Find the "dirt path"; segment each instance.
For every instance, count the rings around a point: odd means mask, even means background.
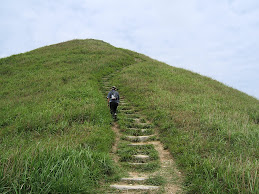
[[[122,98],[118,111],[119,122],[114,122],[112,128],[116,135],[115,143],[112,148],[112,156],[116,163],[117,163],[128,172],[128,176],[123,178],[118,182],[110,185],[111,190],[107,193],[181,193],[182,191],[180,186],[181,178],[181,174],[177,169],[172,156],[167,149],[165,151],[163,144],[157,140],[158,135],[156,130],[150,121],[146,120],[145,116],[135,110],[133,106],[129,105],[126,99]],[[104,77],[106,93],[109,89],[108,79]]]
[[[117,154],[116,155],[118,148],[118,144],[121,136],[119,130],[118,124],[116,123],[114,123],[112,129],[115,133],[116,135],[114,145],[112,147],[112,154],[113,158],[117,164],[119,162],[119,158]]]

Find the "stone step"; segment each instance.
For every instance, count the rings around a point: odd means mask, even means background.
[[[128,162],[129,165],[137,167],[139,166],[143,166],[149,164],[147,163],[142,163],[144,162],[138,163],[134,163]]]
[[[149,123],[137,121],[135,120],[140,118],[135,118],[133,119],[137,125],[146,126],[144,125],[149,126],[150,124]]]
[[[132,128],[128,128],[124,130],[120,130],[123,132],[127,135],[130,136],[143,136],[154,135],[154,133],[152,129],[144,129]]]
[[[128,110],[119,110],[122,112],[127,115],[134,115],[138,113],[136,111]]]
[[[122,112],[135,112],[135,110],[133,109],[121,109]]]
[[[149,191],[147,190],[152,190],[159,189],[159,187],[158,186],[142,185],[120,185],[116,184],[114,185],[110,185],[110,187],[120,190],[145,190]]]
[[[130,143],[132,144],[128,144],[128,146],[137,146],[150,145],[154,145],[150,143]]]
[[[135,126],[139,126],[144,127],[142,126],[147,126],[147,128],[153,127],[153,125],[149,123],[145,122],[134,122],[134,124]],[[133,121],[137,118],[132,118],[133,120]],[[135,110],[135,112],[139,112],[137,111]]]
[[[130,177],[126,178],[121,178],[121,181],[132,182],[138,182],[145,181],[149,178],[145,177]]]
[[[145,129],[131,128],[126,129],[129,130],[139,131],[144,132],[152,130],[150,129]]]
[[[133,120],[139,124],[149,124],[145,122],[142,122],[140,118],[134,118]]]
[[[150,135],[148,136],[126,136],[126,139],[130,141],[134,141],[137,142],[135,141],[139,142],[143,142],[147,141],[152,137],[154,137],[154,135]]]
[[[124,106],[119,109],[123,110],[133,110],[132,107],[124,107]]]
[[[131,119],[135,118],[139,118],[140,116],[137,114],[129,114],[128,113],[127,118]]]
[[[140,155],[133,155],[133,157],[136,161],[145,162],[151,158],[147,155],[143,155],[139,154]]]

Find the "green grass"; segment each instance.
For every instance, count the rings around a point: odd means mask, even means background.
[[[127,162],[121,162],[121,165],[129,171],[144,172],[154,172],[160,168],[160,164],[159,161],[150,161],[150,162],[142,164],[143,165],[132,165]]]
[[[160,175],[156,175],[152,177],[149,177],[145,182],[145,184],[150,185],[161,186],[165,185],[166,181],[165,177],[164,177]]]
[[[108,155],[114,141],[114,134],[111,129],[112,120],[106,102],[107,89],[103,85],[102,77],[107,76],[112,73],[116,75],[107,81],[106,86],[116,85],[127,100],[128,104],[119,111],[119,124],[121,129],[129,127],[144,128],[129,118],[140,118],[138,112],[144,115],[147,120],[151,121],[150,128],[157,128],[159,132],[159,138],[173,155],[178,167],[184,174],[184,187],[190,193],[258,193],[259,184],[258,179],[259,101],[243,93],[226,86],[212,79],[181,69],[169,66],[140,54],[128,50],[116,48],[102,41],[90,40],[75,40],[45,47],[26,53],[0,59],[0,193],[93,193],[97,191],[101,183],[118,179],[121,172]],[[152,164],[141,170],[153,170],[160,166],[155,159]]]
[[[129,143],[125,143],[120,145],[119,144],[118,154],[120,158],[120,161],[125,161],[132,162],[133,158],[133,155],[139,155],[137,154],[148,155],[150,158],[150,160],[157,160],[158,158],[158,154],[156,150],[155,150],[153,145],[148,145],[134,146],[130,146],[126,145]]]
[[[100,182],[116,179],[119,174],[116,166],[108,155],[115,138],[110,125],[111,119],[104,94],[102,93],[101,78],[114,71],[135,62],[134,58],[139,56],[126,50],[118,49],[102,41],[90,40],[75,40],[64,43],[45,47],[26,53],[0,59],[0,128],[0,193],[23,193],[27,192],[40,193],[68,193],[93,192],[100,187]]]
[[[4,168],[1,169],[1,173],[4,177],[0,184],[6,186],[1,188],[1,192],[20,193],[34,192],[37,193],[63,193],[92,191],[93,192],[99,181],[104,178],[108,180],[116,171],[114,165],[108,155],[103,153],[91,151],[89,148],[85,148],[79,147],[75,149],[63,146],[58,146],[50,150],[41,148],[38,146],[26,150],[26,152],[18,153],[7,159],[1,161]]]
[[[162,63],[150,59],[145,62],[135,64],[127,67],[119,74],[119,78],[114,81],[130,102],[144,113],[151,122],[159,129],[160,139],[170,151],[176,160],[178,167],[185,173],[185,187],[189,193],[201,192],[206,193],[255,193],[259,192],[258,173],[258,166],[259,128],[258,124],[259,108],[259,101],[243,93],[226,86],[214,80],[182,69],[172,67]]]

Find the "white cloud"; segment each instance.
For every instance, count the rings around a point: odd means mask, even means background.
[[[177,1],[165,0],[157,1],[153,0],[129,1],[112,0],[108,1],[102,0],[58,0],[54,1],[48,0],[35,1],[31,0],[2,0],[0,10],[0,57],[31,50],[38,47],[76,38],[94,38],[101,39],[117,46],[143,53],[172,65],[189,69],[207,75],[259,98],[259,91],[257,86],[259,81],[257,77],[259,56],[258,54],[259,46],[259,0],[220,0],[216,1],[198,0],[185,0]]]

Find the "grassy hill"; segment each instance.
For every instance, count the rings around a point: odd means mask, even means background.
[[[62,193],[69,192],[82,193],[86,192],[91,193],[96,191],[100,184],[118,179],[120,175],[120,169],[112,160],[109,155],[115,136],[111,129],[111,119],[101,83],[101,78],[115,72],[118,74],[110,79],[132,104],[138,107],[159,129],[160,139],[164,144],[165,148],[169,149],[185,177],[184,186],[187,192],[254,193],[259,191],[258,175],[259,119],[259,101],[239,91],[235,90],[209,78],[181,69],[173,67],[128,50],[116,48],[104,42],[95,40],[74,40],[67,42],[48,46],[26,53],[0,59],[0,158],[0,193],[23,192]]]

